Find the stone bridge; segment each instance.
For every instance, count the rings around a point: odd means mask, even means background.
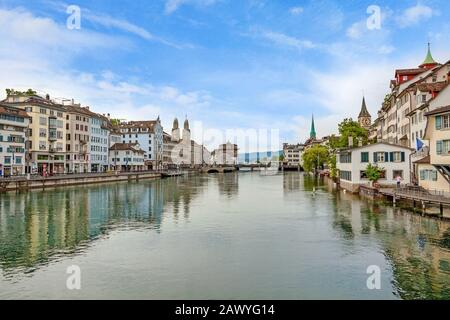
[[[237,168],[233,166],[228,166],[224,167],[218,166],[214,166],[212,167],[206,167],[201,169],[201,172],[204,173],[225,173],[236,172],[237,170]]]

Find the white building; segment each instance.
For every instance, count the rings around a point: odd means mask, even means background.
[[[105,117],[101,115],[97,114],[91,117],[91,130],[90,141],[91,139],[90,148],[90,156],[91,172],[104,172],[108,170],[109,160],[108,162],[109,154],[109,146],[110,148],[109,135],[110,129],[108,125],[109,120]]]
[[[339,172],[341,187],[352,192],[359,192],[359,185],[370,185],[370,181],[367,178],[365,173],[366,169],[369,164],[376,165],[383,170],[383,177],[377,182],[383,186],[392,186],[397,184],[396,180],[399,175],[402,179],[402,184],[411,184],[410,163],[410,157],[413,149],[403,146],[383,143],[374,144],[352,149],[342,149],[337,152],[337,168]]]
[[[119,171],[132,172],[145,170],[145,151],[140,148],[139,144],[133,143],[115,143],[109,150],[110,155],[109,155],[112,166],[114,170]]]
[[[30,121],[28,114],[22,110],[4,105],[0,105],[0,177],[25,174],[26,154],[26,135]]]
[[[237,165],[238,163],[238,146],[229,142],[228,143],[220,145],[218,149],[214,150],[211,155],[212,155],[212,160],[213,164],[220,165]]]
[[[302,158],[304,150],[304,145],[300,144],[293,145],[285,143],[283,145],[284,165],[288,167],[294,168],[298,168],[303,166],[303,162]]]
[[[122,143],[132,143],[139,144],[141,149],[145,152],[144,158],[149,167],[156,169],[162,167],[163,153],[163,129],[159,118],[154,121],[132,121],[120,124],[118,129],[122,135]]]

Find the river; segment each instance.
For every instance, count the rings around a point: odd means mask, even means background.
[[[342,299],[450,299],[450,223],[424,217],[383,203],[333,191],[316,179],[299,173],[286,173],[273,176],[261,176],[257,172],[219,175],[202,175],[162,180],[100,185],[0,195],[0,299]],[[67,271],[70,266],[79,266],[81,290],[69,290],[66,285],[68,277]],[[369,290],[367,284],[369,265],[380,269],[380,289]]]

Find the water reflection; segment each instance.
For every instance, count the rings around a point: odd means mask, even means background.
[[[14,284],[19,275],[27,275],[27,280],[20,279],[20,288],[39,290],[57,275],[47,270],[62,261],[85,257],[84,263],[92,272],[93,287],[115,293],[108,282],[97,279],[107,265],[109,275],[119,282],[126,272],[127,280],[119,283],[129,289],[127,298],[135,292],[150,298],[303,298],[372,298],[375,293],[365,290],[366,268],[373,263],[382,266],[383,290],[374,297],[412,299],[423,298],[450,299],[450,223],[423,217],[385,204],[334,191],[332,186],[319,179],[293,172],[280,175],[262,177],[258,173],[196,176],[158,181],[71,188],[0,196],[0,294],[21,296]],[[118,245],[127,253],[102,254]],[[93,289],[85,294],[96,298],[97,291]],[[119,267],[112,265],[119,260],[125,260]]]
[[[160,232],[164,216],[164,208],[169,206],[174,219],[179,220],[180,211],[185,219],[189,219],[190,205],[193,199],[203,190],[208,181],[200,177],[191,177],[149,182],[131,183],[122,183],[114,185],[102,185],[83,188],[72,188],[15,194],[11,193],[0,196],[0,266],[7,274],[21,271],[30,273],[40,264],[46,263],[61,256],[73,254],[85,250],[91,241],[105,235],[111,230],[119,228],[146,228]]]
[[[355,241],[364,240],[378,243],[381,250],[390,263],[392,270],[392,284],[395,294],[401,299],[450,299],[450,251],[448,245],[450,241],[450,222],[424,217],[405,210],[384,205],[384,203],[377,201],[360,199],[354,195],[339,193],[336,197],[336,213],[334,217],[333,228],[339,232],[343,239]]]

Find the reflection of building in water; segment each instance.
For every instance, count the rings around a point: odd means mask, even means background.
[[[285,173],[283,176],[283,188],[285,196],[288,193],[292,192],[296,192],[300,190],[302,182],[302,178],[300,173]]]
[[[333,223],[333,227],[344,239],[351,240],[361,237],[374,239],[379,242],[384,254],[390,262],[393,273],[393,284],[399,297],[405,299],[450,299],[450,293],[450,243],[450,223],[446,221],[435,220],[404,211],[399,208],[386,207],[376,202],[367,200],[363,201],[352,195],[340,193],[336,197],[336,212]]]
[[[228,173],[226,174],[221,174],[217,175],[217,181],[220,195],[225,195],[229,198],[231,198],[239,194],[239,175],[236,173]]]
[[[92,241],[111,231],[121,227],[152,228],[160,232],[165,214],[172,215],[178,220],[178,212],[183,212],[184,218],[189,219],[189,210],[192,200],[203,191],[206,179],[200,176],[194,177],[135,183],[126,183],[54,190],[46,192],[33,192],[18,194],[0,194],[0,267],[7,272],[11,270],[33,268],[49,261],[56,254],[62,252],[76,252],[81,250]]]

